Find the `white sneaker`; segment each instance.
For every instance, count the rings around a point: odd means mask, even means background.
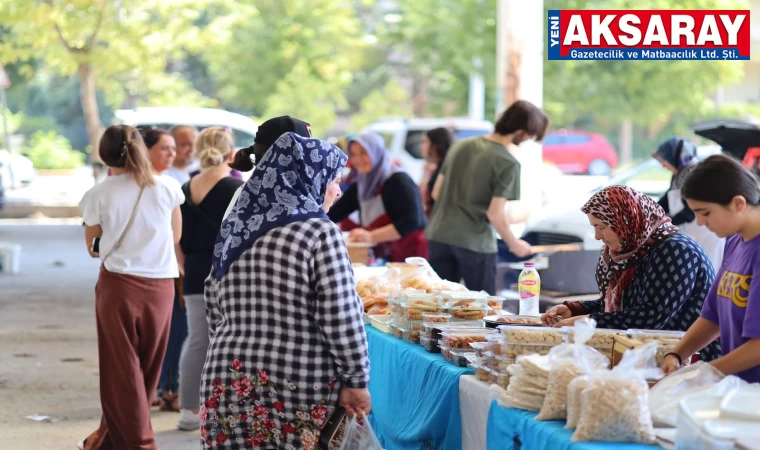
[[[180,409],[180,416],[178,421],[177,426],[180,430],[188,431],[192,431],[200,429],[200,415],[194,413],[189,409]]]

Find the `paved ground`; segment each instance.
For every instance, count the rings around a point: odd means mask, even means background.
[[[22,245],[21,274],[0,274],[0,449],[37,450],[76,449],[76,443],[96,427],[100,418],[97,349],[94,314],[94,288],[99,262],[88,257],[84,247],[82,227],[77,225],[31,225],[27,222],[0,220],[0,242],[14,242]],[[176,431],[177,413],[161,413],[156,410],[153,414],[153,426],[156,431],[160,449],[198,449],[198,433]],[[50,416],[53,422],[35,422],[24,417],[35,414]]]

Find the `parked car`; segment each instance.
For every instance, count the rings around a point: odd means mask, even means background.
[[[385,140],[386,146],[390,152],[392,157],[410,176],[418,185],[421,181],[425,162],[420,152],[420,145],[425,131],[440,127],[445,127],[451,129],[457,140],[489,134],[493,129],[493,125],[490,121],[461,118],[425,118],[423,119],[388,119],[375,122],[364,128],[361,132],[374,132],[380,134]]]
[[[618,158],[615,150],[604,136],[600,134],[574,130],[559,130],[546,135],[543,141],[543,160],[554,164],[565,174],[585,174],[597,176],[606,176],[610,174],[612,169],[618,166]]]
[[[743,161],[744,165],[753,169],[756,173],[760,175],[760,127],[753,123],[745,120],[723,119],[704,122],[693,127],[695,133],[700,136],[707,138],[720,145],[724,152],[728,153]]]
[[[581,212],[581,208],[592,195],[606,186],[617,185],[624,185],[629,186],[657,200],[666,193],[670,185],[672,173],[661,166],[658,160],[651,158],[609,178],[601,185],[588,192],[584,195],[570,194],[544,205],[541,212],[532,216],[526,224],[523,234],[523,238],[537,245],[549,245],[575,243],[582,243],[585,250],[601,250],[603,243],[596,240],[594,230],[589,224],[587,216]],[[720,152],[720,147],[714,146],[699,146],[698,151],[698,158],[702,159]]]
[[[219,109],[179,107],[143,107],[134,109],[118,110],[115,113],[117,123],[130,125],[138,128],[157,127],[169,129],[176,125],[191,125],[201,129],[212,126],[223,126],[231,129],[235,138],[235,144],[238,149],[252,145],[258,128],[257,124],[249,117]]]
[[[28,158],[22,155],[8,152],[6,149],[0,152],[0,171],[2,178],[3,187],[8,190],[21,188],[30,184],[36,175],[36,171],[33,162]]]

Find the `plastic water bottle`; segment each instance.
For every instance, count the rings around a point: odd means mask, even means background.
[[[518,283],[518,289],[520,298],[519,303],[519,314],[529,316],[539,316],[540,277],[535,267],[535,264],[531,262],[525,262],[523,270],[519,276]]]

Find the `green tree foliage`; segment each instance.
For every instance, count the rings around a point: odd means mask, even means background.
[[[394,48],[395,52],[408,55],[408,69],[417,82],[414,94],[423,105],[421,109],[427,115],[463,115],[467,113],[469,80],[470,73],[480,73],[484,77],[487,93],[485,118],[495,117],[496,61],[496,28],[497,0],[460,0],[443,2],[438,0],[397,0],[398,10],[386,18],[385,24],[380,29],[380,43]],[[475,66],[474,57],[480,58],[481,66]]]
[[[409,102],[409,92],[394,80],[391,78],[381,90],[374,90],[367,95],[361,100],[360,111],[352,116],[352,129],[357,131],[377,120],[387,117],[401,117],[408,118],[412,116],[412,113]]]
[[[223,102],[236,108],[251,111],[258,116],[267,117],[284,112],[300,116],[313,123],[317,135],[333,123],[335,108],[345,108],[344,90],[352,81],[352,71],[361,66],[363,36],[354,10],[350,2],[327,0],[243,0],[216,9],[209,14],[210,22],[203,34],[203,56],[215,78],[219,97]]]
[[[624,120],[631,120],[638,131],[634,145],[635,153],[642,157],[651,154],[653,144],[670,134],[689,134],[689,123],[682,118],[696,120],[715,111],[715,104],[711,97],[720,84],[728,84],[740,80],[743,73],[743,61],[549,61],[544,62],[544,105],[552,120],[553,127],[584,127],[604,132],[614,143],[618,128]],[[545,0],[545,9],[722,9],[749,8],[748,2],[740,0],[685,0],[676,2],[671,0]]]
[[[84,166],[85,155],[83,153],[73,150],[68,140],[64,137],[59,135],[54,131],[38,131],[33,135],[25,149],[24,153],[33,163],[35,168],[40,169],[75,169]]]

